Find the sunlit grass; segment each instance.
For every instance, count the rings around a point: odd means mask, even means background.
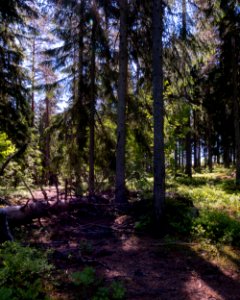
[[[200,209],[212,209],[226,212],[232,216],[236,217],[240,217],[240,190],[235,189],[234,179],[231,171],[222,169],[212,173],[195,174],[192,179],[187,178],[183,177],[177,178],[173,180],[173,189],[179,194],[190,199],[194,202],[194,205]]]

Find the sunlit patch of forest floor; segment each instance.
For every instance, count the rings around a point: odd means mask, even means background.
[[[89,299],[100,300],[114,299],[145,300],[151,299],[168,300],[203,300],[207,299],[216,300],[240,300],[240,253],[239,206],[240,192],[234,188],[234,180],[231,174],[218,172],[197,174],[191,179],[180,177],[168,180],[168,194],[181,196],[191,200],[199,210],[199,216],[189,223],[174,222],[169,225],[169,233],[163,238],[154,237],[149,228],[144,228],[146,223],[142,222],[142,230],[136,230],[140,223],[134,215],[119,214],[113,213],[111,206],[97,206],[90,210],[65,212],[48,218],[42,218],[40,222],[36,220],[33,224],[23,226],[14,230],[15,237],[22,242],[44,250],[50,249],[49,260],[55,267],[52,275],[54,288],[50,293],[50,299]],[[107,288],[114,282],[121,283],[114,295],[107,297]],[[78,274],[83,282],[78,285],[74,284],[74,274]],[[107,197],[100,195],[98,200],[100,204],[107,204]],[[86,267],[94,271],[96,277],[92,278],[86,271]]]

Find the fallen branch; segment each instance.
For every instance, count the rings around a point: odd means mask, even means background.
[[[64,200],[57,200],[53,202],[42,200],[28,200],[26,204],[22,205],[11,206],[7,206],[3,208],[0,208],[0,238],[2,235],[6,237],[2,239],[1,238],[1,242],[8,240],[6,232],[9,232],[9,237],[11,234],[8,228],[8,221],[11,226],[16,226],[20,224],[24,224],[31,223],[35,219],[39,219],[43,217],[50,217],[55,214],[58,214],[62,212],[69,211],[77,209],[81,209],[84,213],[84,208],[88,208],[88,211],[92,211],[92,209],[95,205],[87,201],[85,197],[77,198],[66,201]],[[100,208],[96,208],[96,211],[101,212]]]

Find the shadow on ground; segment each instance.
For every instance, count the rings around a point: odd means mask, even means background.
[[[51,260],[62,274],[69,274],[76,271],[82,270],[84,266],[92,265],[99,275],[104,277],[106,283],[116,280],[123,282],[127,290],[127,300],[148,300],[152,299],[165,300],[203,300],[207,299],[218,300],[239,300],[240,276],[236,271],[223,269],[207,261],[203,253],[197,254],[188,244],[173,244],[145,236],[138,236],[133,233],[131,226],[103,216],[84,216],[74,211],[72,214],[64,213],[49,220],[42,220],[44,227],[34,231],[29,238],[30,244],[44,248],[49,248],[53,250]],[[64,281],[59,292],[58,299],[78,299],[74,293],[71,285],[67,279],[59,278]]]

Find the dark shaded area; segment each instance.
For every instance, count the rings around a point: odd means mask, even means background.
[[[12,241],[13,239],[12,235],[9,228],[7,216],[5,212],[1,210],[0,211],[0,244],[6,241]]]
[[[76,299],[81,294],[78,286],[74,287],[67,274],[82,270],[86,266],[94,267],[98,275],[103,278],[106,285],[113,281],[122,281],[127,291],[127,300],[146,300],[150,299],[173,300],[195,300],[214,299],[235,300],[239,299],[240,279],[239,273],[232,270],[222,270],[217,266],[207,261],[204,257],[204,253],[197,253],[193,251],[190,244],[179,242],[172,242],[165,239],[158,239],[151,237],[147,234],[136,234],[134,227],[136,220],[134,216],[126,215],[115,216],[108,212],[103,213],[103,209],[94,210],[94,215],[91,210],[82,211],[78,209],[69,213],[65,212],[50,219],[41,219],[43,227],[36,223],[33,231],[29,226],[29,232],[23,227],[21,232],[25,232],[24,240],[28,240],[30,245],[45,249],[52,249],[49,260],[56,266],[55,275],[59,282],[58,299],[67,295],[67,299]],[[82,297],[81,299],[90,299]]]

